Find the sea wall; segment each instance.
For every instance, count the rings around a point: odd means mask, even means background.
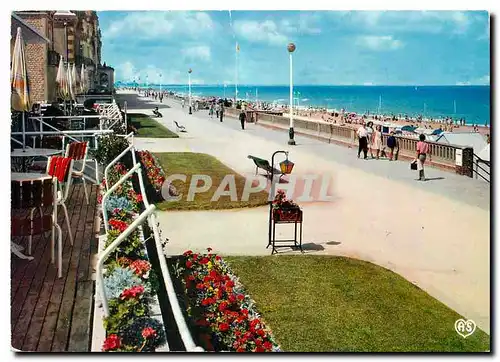
[[[356,131],[349,127],[318,120],[314,120],[294,119],[294,127],[295,133],[317,139],[325,142],[338,144],[349,147],[357,147]],[[428,142],[430,145],[430,153],[432,157],[432,161],[428,161],[429,165],[460,174],[472,177],[470,166],[472,162],[470,148],[456,145],[443,144],[434,142]],[[256,123],[262,126],[281,130],[288,131],[290,121],[288,117],[263,113],[259,112],[255,112]],[[406,137],[398,136],[399,150],[399,159],[410,160],[415,159],[417,139]],[[240,110],[234,109],[226,109],[226,116],[237,118],[239,114]],[[388,135],[383,135],[383,146],[387,147],[387,141]],[[247,115],[247,119],[252,118]]]

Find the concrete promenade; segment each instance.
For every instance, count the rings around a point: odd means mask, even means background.
[[[308,253],[343,255],[370,261],[397,272],[461,314],[475,321],[478,326],[489,333],[490,247],[490,193],[488,184],[451,173],[431,168],[427,170],[428,182],[416,182],[416,173],[409,170],[408,162],[395,162],[357,159],[355,150],[325,143],[305,137],[297,136],[297,146],[287,146],[287,133],[250,124],[242,131],[236,119],[228,118],[222,123],[209,118],[205,110],[190,115],[175,102],[167,99],[163,101],[172,108],[162,110],[164,118],[158,120],[173,131],[172,121],[176,120],[187,128],[188,132],[180,135],[180,139],[136,139],[137,147],[156,152],[201,152],[211,154],[242,175],[255,174],[254,164],[246,156],[250,154],[268,159],[275,150],[290,150],[290,158],[295,164],[294,174],[301,175],[314,173],[333,179],[333,201],[300,204],[304,211],[304,242]],[[240,210],[196,212],[159,212],[162,229],[169,238],[168,251],[173,254],[191,249],[200,251],[209,246],[219,253],[229,255],[267,255],[267,207]],[[150,114],[155,102],[135,100],[136,95],[131,94],[127,96],[129,112],[140,112]]]

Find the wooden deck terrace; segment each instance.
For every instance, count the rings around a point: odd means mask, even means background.
[[[82,184],[74,184],[67,205],[75,245],[70,244],[68,233],[64,220],[64,213],[60,210],[58,219],[63,233],[63,253],[62,278],[57,278],[57,264],[50,263],[50,236],[43,238],[37,235],[33,239],[32,260],[22,260],[11,253],[11,344],[13,348],[23,351],[52,352],[90,352],[94,287],[93,274],[93,259],[97,251],[96,224],[96,198],[98,186],[88,184],[90,204],[87,205]],[[20,242],[26,248],[26,238]]]

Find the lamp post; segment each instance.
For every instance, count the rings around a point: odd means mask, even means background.
[[[161,73],[159,74],[160,80],[160,94],[162,91],[162,74]]]
[[[146,75],[146,88],[150,87],[149,86],[148,79],[148,75]]]
[[[191,97],[191,76],[192,70],[191,67],[188,71],[188,88],[189,106],[189,114],[192,114]]]
[[[296,47],[294,43],[289,43],[287,47],[288,53],[289,51],[290,65],[290,108],[289,113],[290,117],[289,132],[289,139],[288,144],[291,145],[296,145],[294,138],[293,117],[293,78],[292,57],[292,53],[295,51]]]

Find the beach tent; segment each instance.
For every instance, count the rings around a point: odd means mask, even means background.
[[[485,136],[479,133],[475,132],[444,132],[437,138],[436,142],[441,143],[453,145],[460,146],[472,147],[475,153],[481,152],[488,144]]]
[[[443,131],[443,130],[439,128],[440,129],[435,129],[432,133],[432,135],[440,135]]]
[[[407,125],[402,127],[401,126],[401,130],[407,132],[414,132],[416,128],[416,127],[411,126]]]

